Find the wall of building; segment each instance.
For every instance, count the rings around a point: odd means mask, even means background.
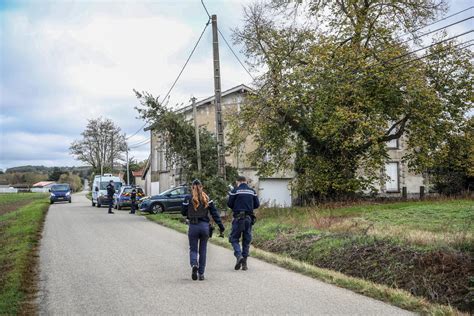
[[[141,176],[139,177],[135,177],[135,185],[141,187],[141,188],[145,188],[145,180],[141,178]]]

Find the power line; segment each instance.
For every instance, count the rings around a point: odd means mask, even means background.
[[[387,60],[381,61],[373,65],[367,66],[362,68],[358,70],[354,68],[352,71],[348,70],[346,71],[351,73],[356,75],[356,71],[369,71],[376,66],[380,66],[387,63],[410,55],[414,53],[419,51],[428,49],[435,46],[461,36],[474,32],[474,29],[466,32],[453,36],[443,40],[421,48],[415,51],[409,52],[392,58]],[[444,51],[449,50],[449,46],[439,51],[435,52],[419,57],[405,61],[384,69],[372,72],[372,75],[381,74],[389,70],[392,70],[401,66],[413,63],[413,62],[427,58],[431,56],[437,55]],[[466,44],[474,41],[474,38],[465,42],[459,43],[451,47],[455,48]],[[352,78],[347,81],[348,84],[355,83],[360,78]],[[462,48],[465,49],[474,45],[474,44],[470,44]]]
[[[242,61],[239,58],[230,45],[222,33],[219,28],[217,28],[219,33],[223,39],[227,46],[231,51],[234,56],[242,67],[248,74],[254,81],[255,79],[251,73],[249,71],[244,65]]]
[[[142,140],[137,142],[137,143],[133,144],[129,145],[133,147],[133,146],[146,142],[150,140],[150,138],[149,138]]]
[[[419,49],[405,53],[401,55],[395,57],[381,62],[384,63],[399,59],[415,53],[432,47],[448,41],[454,39],[468,34],[474,32],[472,29],[468,31],[460,34],[455,35],[427,46],[419,48]]]
[[[208,9],[207,11],[207,8],[204,3],[203,0],[201,0],[201,3],[209,18],[211,18],[211,14],[210,16]]]
[[[474,16],[470,16],[470,17],[455,22],[437,29],[432,31],[427,32],[399,43],[388,44],[388,46],[383,48],[379,50],[376,50],[375,53],[379,53],[383,52],[392,47],[394,47],[397,45],[401,45],[405,43],[419,39],[423,37],[437,32],[458,24],[462,23],[466,21],[474,18]],[[420,48],[420,49],[413,51],[407,53],[406,56],[407,55],[426,49],[424,48]],[[403,54],[402,56],[394,57],[397,59],[405,56]],[[460,35],[459,36],[465,35],[465,33]],[[438,44],[441,43],[440,41]],[[471,32],[466,32],[469,33]]]
[[[129,149],[137,148],[145,145],[149,143],[150,143],[150,139],[147,139],[146,141],[132,145],[133,146],[129,146]]]
[[[217,28],[218,31],[225,43],[239,63],[242,67],[253,80],[255,80],[255,78],[253,76],[245,66],[233,49],[226,39],[225,37],[219,28]],[[205,4],[204,5],[204,0],[201,0],[201,3],[208,17],[211,18],[211,16]]]
[[[358,71],[366,71],[378,66],[384,65],[399,59],[427,49],[446,42],[451,40],[468,34],[474,32],[473,28],[471,30],[452,36],[440,41],[434,43],[427,46],[422,47],[416,50],[407,52],[403,54],[384,60],[379,61],[372,65],[369,65],[360,69],[356,69],[348,70],[348,72],[352,72],[354,74]],[[354,79],[349,81],[349,82],[353,82],[353,80],[357,80],[355,78]]]
[[[429,24],[423,26],[411,31],[407,32],[406,33],[401,35],[398,37],[397,38],[403,37],[404,36],[418,31],[432,25],[436,24],[440,22],[448,19],[455,16],[474,8],[474,6],[470,6],[470,7],[454,13],[441,19],[435,21]]]
[[[470,31],[459,34],[438,42],[432,44],[422,48],[416,51],[411,52],[392,58],[388,60],[382,61],[375,65],[368,66],[360,70],[365,71],[370,70],[375,67],[410,55],[413,53],[433,47],[442,43],[461,36],[465,35],[469,33],[474,32],[474,30],[470,30]],[[431,56],[437,55],[442,52],[447,50],[450,48],[445,48],[439,51],[431,53],[417,58],[411,59],[407,61],[399,63],[389,68],[392,70],[401,66],[413,63],[413,62],[424,59]],[[385,69],[373,72],[372,75],[381,74],[387,71],[389,69]],[[453,46],[458,47],[467,43],[468,43],[474,40],[469,40],[469,41],[461,43]],[[349,84],[356,82],[359,78],[354,78],[348,81]],[[468,48],[474,44],[470,44],[462,48]]]
[[[182,68],[177,77],[173,83],[171,87],[163,99],[162,102],[167,98],[176,84],[179,79],[181,75],[185,69],[188,63],[196,49],[204,34],[211,20],[209,19],[203,29],[198,39],[191,52]]]
[[[474,6],[472,6],[454,13],[441,19],[436,20],[428,24],[422,26],[416,29],[408,31],[395,37],[394,40],[396,40],[408,35],[412,34],[420,30],[428,27],[443,21],[460,14],[474,8]],[[340,42],[340,46],[342,46],[353,38],[353,36],[350,36]],[[410,39],[406,41],[410,41],[413,39]]]
[[[418,39],[425,36],[435,33],[439,31],[450,27],[464,22],[473,18],[474,18],[474,16],[470,16],[470,17],[464,19],[450,24],[437,29],[432,31],[427,32],[410,39],[403,41],[397,44],[400,45],[409,42],[413,40]]]
[[[146,126],[147,122],[145,122],[144,125],[141,126],[136,132],[129,136],[128,136],[125,138],[126,140],[131,138],[132,137],[136,135]]]
[[[177,77],[161,102],[163,102],[169,95],[175,86],[186,67],[191,58],[195,51],[205,32],[210,23],[210,18],[205,25],[197,41],[194,46],[185,63],[181,69]],[[132,137],[142,130],[148,123],[149,122],[146,122],[132,135],[125,138],[128,139]]]
[[[413,62],[427,58],[431,56],[437,55],[449,49],[449,47],[447,47],[439,51],[431,53],[427,55],[422,56],[415,59],[413,59],[396,65],[392,68],[396,68],[404,65],[413,63]],[[472,39],[465,42],[454,45],[453,47],[456,48],[458,47],[474,41],[474,39]],[[463,47],[461,48],[465,49],[474,45],[474,44],[470,44]]]

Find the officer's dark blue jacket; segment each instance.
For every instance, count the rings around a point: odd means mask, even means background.
[[[106,188],[107,190],[107,194],[109,198],[112,198],[113,197],[115,193],[115,189],[114,185],[109,183]]]
[[[227,204],[230,209],[231,207],[234,217],[238,213],[245,212],[249,215],[253,214],[253,210],[258,208],[260,205],[257,195],[253,189],[249,187],[246,183],[242,183],[236,188],[229,192]]]
[[[217,225],[222,225],[222,222],[219,213],[212,200],[209,200],[208,205],[208,210]],[[188,213],[188,211],[189,203],[193,203],[191,195],[187,195],[185,198],[184,202],[182,204],[182,208],[181,213],[182,215],[187,217]],[[209,222],[210,220],[208,216],[197,219],[200,221]]]

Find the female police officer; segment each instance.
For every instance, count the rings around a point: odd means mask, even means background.
[[[225,229],[223,225],[218,211],[214,205],[213,201],[203,192],[202,183],[198,180],[194,180],[192,184],[192,195],[188,195],[185,199],[182,206],[182,215],[187,217],[189,224],[188,234],[190,250],[190,261],[192,269],[192,279],[197,281],[199,273],[199,280],[204,280],[204,274],[206,262],[207,243],[210,232],[209,216],[207,215],[210,213],[217,224],[221,233],[222,234]]]

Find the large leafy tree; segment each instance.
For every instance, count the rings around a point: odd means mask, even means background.
[[[121,134],[121,129],[117,126],[109,119],[98,118],[89,120],[85,130],[81,133],[82,139],[74,141],[70,147],[70,153],[77,159],[91,165],[95,173],[100,173],[101,169],[111,171],[111,162],[122,159],[123,153],[127,150],[127,146],[124,134]]]
[[[297,176],[293,184],[297,192],[321,197],[347,195],[367,188],[380,178],[380,171],[387,157],[386,142],[403,137],[406,141],[407,153],[405,158],[413,170],[424,171],[433,164],[432,154],[448,135],[457,129],[465,119],[465,114],[472,105],[472,53],[451,40],[441,39],[420,59],[413,53],[413,42],[405,42],[406,37],[400,37],[400,33],[420,27],[435,18],[446,7],[442,1],[419,0],[415,1],[354,0],[318,1],[314,0],[292,5],[285,1],[275,1],[265,4],[253,4],[245,10],[245,25],[234,33],[234,40],[242,45],[250,63],[265,71],[258,79],[256,92],[231,123],[233,148],[250,136],[258,144],[249,157],[263,175],[294,167]],[[294,15],[292,19],[284,18],[290,13]]]
[[[434,154],[434,162],[433,166],[429,171],[432,183],[434,184],[434,189],[440,193],[449,194],[457,194],[463,191],[471,191],[474,187],[474,117],[472,117],[460,128],[459,132],[451,134],[448,139],[439,146],[439,148]]]

